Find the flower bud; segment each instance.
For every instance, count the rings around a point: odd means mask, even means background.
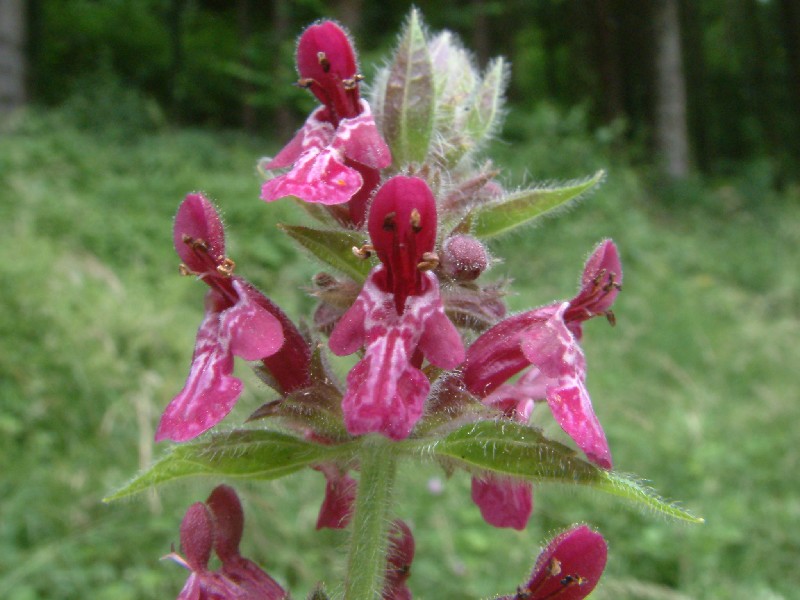
[[[473,281],[488,267],[489,259],[485,246],[477,239],[468,235],[457,235],[447,239],[443,244],[441,256],[441,269],[448,276],[459,281]]]

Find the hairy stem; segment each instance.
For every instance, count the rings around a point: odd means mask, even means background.
[[[391,503],[396,470],[396,462],[392,442],[380,436],[376,435],[365,439],[360,451],[360,480],[353,519],[345,585],[345,600],[368,600],[380,598],[383,589],[387,560],[388,535],[390,523],[388,514]]]

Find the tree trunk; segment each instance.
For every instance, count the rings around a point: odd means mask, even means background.
[[[667,175],[677,179],[685,177],[689,169],[689,150],[686,111],[686,94],[681,52],[681,34],[678,7],[678,0],[657,0],[654,18],[656,48],[655,57],[656,90],[655,133],[656,151]]]
[[[0,0],[0,115],[6,114],[22,106],[25,102],[25,60],[24,56],[25,26],[24,4],[23,0]]]

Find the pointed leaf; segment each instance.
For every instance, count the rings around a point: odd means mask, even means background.
[[[319,259],[358,282],[364,281],[372,266],[371,262],[356,257],[352,251],[352,247],[359,247],[364,243],[365,235],[354,231],[320,230],[302,226],[279,224],[280,228],[288,234],[297,242]]]
[[[308,442],[281,432],[262,430],[238,430],[232,432],[216,434],[203,441],[173,446],[171,450],[148,469],[120,489],[103,500],[107,502],[133,495],[165,482],[189,476],[207,475],[266,480],[282,477],[315,463],[336,459],[347,453],[349,446],[325,446]]]
[[[466,425],[448,435],[443,439],[429,444],[422,449],[437,457],[455,461],[468,469],[484,470],[520,478],[538,483],[547,482],[585,485],[628,500],[674,518],[697,523],[704,522],[685,510],[660,498],[655,492],[626,476],[602,469],[579,457],[576,452],[557,442],[547,439],[539,430],[512,421],[495,420]]]
[[[466,121],[466,129],[469,136],[473,141],[477,146],[496,130],[502,113],[503,99],[503,93],[505,89],[507,80],[507,66],[502,57],[498,57],[490,63],[469,109]]]
[[[391,64],[384,94],[384,104],[382,112],[383,132],[390,146],[395,166],[400,167],[410,162],[423,162],[427,154],[433,130],[435,101],[433,68],[418,9],[412,9]]]
[[[579,197],[599,183],[605,177],[605,171],[601,170],[588,179],[561,187],[528,189],[513,193],[498,201],[480,205],[471,210],[456,228],[455,231],[461,233],[470,233],[480,238],[489,238],[503,234]]]

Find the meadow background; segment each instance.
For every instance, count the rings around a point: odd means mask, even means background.
[[[621,251],[626,283],[615,307],[617,327],[595,319],[585,329],[589,389],[619,470],[647,478],[657,490],[707,519],[705,526],[682,525],[587,490],[543,486],[535,491],[535,515],[523,533],[489,528],[469,500],[469,478],[460,473],[449,479],[435,466],[401,470],[397,512],[411,523],[418,544],[410,586],[417,598],[479,598],[513,590],[525,577],[544,537],[577,521],[598,527],[610,542],[609,567],[593,598],[677,599],[698,598],[796,599],[800,583],[796,566],[800,550],[800,374],[800,184],[790,161],[755,153],[718,169],[700,170],[678,181],[665,178],[650,159],[646,144],[618,121],[601,126],[589,106],[544,100],[512,106],[503,135],[487,151],[502,168],[506,185],[573,179],[606,168],[609,175],[599,191],[569,210],[498,241],[491,249],[505,260],[486,275],[486,279],[514,278],[509,306],[517,310],[572,296],[586,255],[601,238],[613,237]],[[302,211],[287,201],[268,206],[258,200],[257,157],[274,152],[284,142],[263,130],[254,134],[202,123],[177,124],[160,105],[101,65],[101,77],[58,102],[35,104],[4,119],[0,128],[0,429],[0,596],[13,600],[87,598],[110,599],[170,598],[176,595],[187,575],[179,566],[158,560],[177,544],[180,519],[189,503],[205,498],[216,481],[200,480],[170,485],[155,494],[105,506],[100,500],[165,450],[151,440],[161,410],[183,384],[202,312],[203,286],[178,275],[170,222],[185,193],[201,189],[221,206],[236,267],[299,321],[315,306],[304,290],[317,267],[277,230],[277,222],[301,223]],[[309,472],[274,482],[237,485],[247,510],[244,550],[301,599],[318,580],[334,584],[343,567],[344,532],[313,531],[324,484],[321,474]],[[271,396],[241,364],[236,365],[249,388],[227,423],[235,424]]]

